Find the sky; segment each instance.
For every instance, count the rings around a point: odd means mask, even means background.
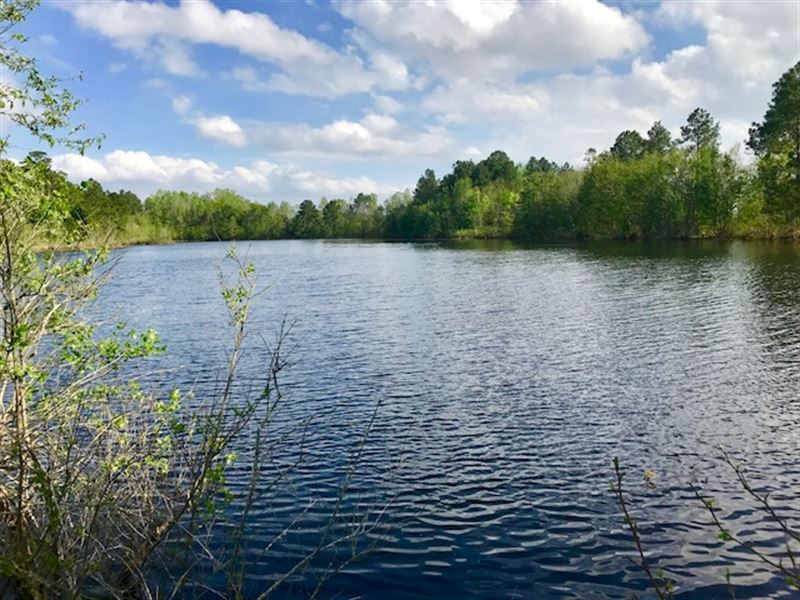
[[[587,148],[607,149],[621,130],[635,129],[643,134],[658,119],[676,135],[693,107],[707,107],[720,122],[723,148],[742,147],[750,123],[763,117],[775,80],[800,58],[800,1],[604,2],[582,0],[532,2],[459,0],[421,1],[315,0],[286,2],[199,0],[149,2],[137,0],[45,1],[21,28],[30,37],[25,52],[38,57],[42,71],[72,79],[71,90],[86,101],[75,116],[106,137],[102,146],[83,155],[52,149],[53,164],[76,181],[93,177],[109,189],[131,189],[143,197],[160,188],[203,192],[226,186],[260,202],[343,197],[375,192],[382,198],[413,185],[427,167],[443,176],[457,159],[480,159],[499,148],[521,163],[533,156],[580,165]]]

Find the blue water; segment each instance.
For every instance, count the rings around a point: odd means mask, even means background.
[[[258,299],[239,379],[243,393],[264,374],[264,344],[272,342],[282,319],[292,323],[290,364],[280,379],[286,396],[274,428],[286,435],[270,466],[292,464],[304,433],[305,460],[259,500],[246,525],[247,595],[254,597],[317,544],[353,454],[377,403],[381,403],[341,512],[365,527],[356,547],[370,551],[324,581],[320,597],[390,600],[412,598],[600,598],[649,597],[644,576],[630,561],[636,553],[610,489],[612,456],[620,456],[651,562],[677,581],[678,598],[729,598],[724,571],[729,568],[737,598],[792,597],[782,579],[741,551],[719,540],[690,485],[714,498],[731,530],[777,557],[786,539],[742,491],[720,458],[719,445],[745,464],[757,489],[772,490],[773,505],[797,525],[800,511],[800,247],[783,244],[729,243],[610,244],[525,248],[505,243],[421,244],[285,241],[238,244],[268,288]],[[158,329],[170,350],[154,367],[175,369],[157,376],[163,385],[194,389],[198,403],[218,387],[229,339],[216,271],[226,250],[218,243],[127,248],[96,309],[106,317]],[[279,588],[281,597],[308,597],[325,566],[317,562]],[[642,477],[645,467],[656,471],[656,488],[646,489]],[[234,472],[230,484],[242,487],[248,478],[244,470]],[[223,526],[213,542],[223,549],[227,543]]]

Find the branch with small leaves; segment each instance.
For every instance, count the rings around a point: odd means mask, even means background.
[[[792,528],[787,518],[780,515],[769,501],[769,493],[761,493],[755,490],[746,475],[743,465],[733,461],[724,448],[720,448],[722,459],[733,471],[739,485],[755,502],[757,507],[765,513],[779,527],[786,537],[785,548],[788,564],[760,550],[753,544],[743,539],[731,531],[719,517],[719,509],[712,498],[703,495],[700,489],[691,483],[692,492],[706,510],[711,519],[712,524],[718,532],[718,537],[722,542],[731,543],[750,552],[759,560],[783,576],[789,586],[800,591],[800,563],[798,559],[798,549],[791,546],[800,543],[800,531]]]
[[[657,595],[660,600],[668,600],[674,598],[674,584],[670,579],[666,578],[662,570],[658,569],[654,571],[647,558],[638,524],[631,512],[629,501],[626,497],[623,487],[624,472],[621,467],[619,457],[614,457],[613,464],[615,479],[611,486],[611,491],[615,496],[624,516],[624,522],[630,531],[639,557],[639,561],[633,561],[644,573],[647,577],[651,587]],[[645,474],[645,484],[651,487],[654,476],[653,471],[647,470]]]

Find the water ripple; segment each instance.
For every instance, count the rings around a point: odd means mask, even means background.
[[[348,456],[379,398],[383,403],[345,508],[355,518],[368,507],[388,506],[381,530],[369,534],[378,547],[328,582],[329,598],[625,598],[633,591],[646,598],[646,579],[628,559],[636,553],[609,490],[611,457],[623,460],[650,560],[676,578],[681,600],[729,597],[723,574],[729,568],[737,598],[789,598],[782,580],[717,537],[690,486],[696,484],[713,499],[734,534],[779,558],[784,537],[742,492],[719,459],[718,444],[746,461],[758,490],[769,491],[776,508],[796,523],[800,520],[800,251],[797,246],[760,244],[601,245],[492,251],[470,246],[297,242],[266,242],[246,249],[263,279],[272,286],[254,314],[253,331],[270,340],[283,316],[295,321],[293,362],[283,381],[289,398],[275,430],[289,432],[310,417],[308,460],[294,470],[286,486],[254,509],[247,524],[250,589],[254,595],[315,544],[341,483]],[[164,336],[181,383],[202,395],[219,382],[226,337],[214,266],[224,252],[214,243],[128,249],[98,309],[140,326],[155,326]],[[241,386],[255,385],[264,368],[255,335],[243,363]],[[286,597],[301,597],[307,590],[301,576],[284,591]],[[646,467],[657,471],[656,489],[645,490],[641,475]],[[247,471],[231,473],[232,485],[245,485]],[[290,465],[297,449],[287,446],[279,460]],[[297,527],[275,544],[276,536],[294,519]]]

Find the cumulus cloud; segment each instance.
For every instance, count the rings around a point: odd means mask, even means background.
[[[108,38],[116,45],[144,57],[155,57],[168,72],[178,75],[195,75],[201,72],[190,56],[189,45],[208,44],[238,50],[241,54],[278,66],[283,72],[270,75],[264,83],[269,89],[293,93],[328,97],[368,91],[378,86],[394,89],[407,86],[403,65],[386,57],[376,57],[374,64],[368,64],[356,54],[338,51],[323,43],[291,30],[280,28],[267,14],[231,9],[222,11],[209,0],[182,0],[178,6],[138,1],[118,0],[99,3],[84,0],[57,4],[71,13],[79,24]]]
[[[795,2],[765,1],[754,3],[708,0],[701,2],[668,2],[661,5],[659,13],[678,28],[688,22],[702,25],[707,32],[707,41],[703,57],[697,56],[693,66],[707,76],[735,75],[738,80],[754,85],[771,84],[775,76],[800,58],[800,4]]]
[[[390,115],[370,114],[358,121],[341,119],[320,127],[314,127],[304,124],[274,124],[270,123],[252,124],[248,127],[252,132],[251,138],[272,152],[289,152],[314,155],[355,156],[380,158],[404,156],[432,155],[448,151],[454,142],[446,129],[440,126],[426,127],[419,133],[402,125]]]
[[[360,192],[388,194],[395,188],[379,185],[368,177],[337,177],[295,165],[280,165],[266,161],[255,161],[251,164],[224,168],[215,163],[194,158],[185,158],[150,154],[144,151],[115,150],[101,157],[93,158],[72,153],[53,156],[52,163],[55,169],[63,171],[74,181],[92,178],[109,187],[126,187],[144,196],[158,189],[179,189],[204,192],[223,187],[232,188],[256,200],[290,201],[295,202],[304,197],[339,196],[350,197]]]
[[[73,180],[80,181],[91,179],[98,180],[105,179],[108,174],[108,170],[104,165],[97,161],[86,156],[72,153],[53,157],[53,167],[57,170],[67,173]]]
[[[196,127],[199,134],[204,137],[217,140],[230,145],[239,146],[244,146],[247,142],[246,136],[240,125],[227,115],[212,117],[202,117],[196,120]]]
[[[467,124],[478,116],[482,121],[491,123],[499,120],[522,119],[526,121],[547,115],[546,109],[551,108],[549,100],[550,96],[546,87],[533,85],[515,85],[498,87],[488,83],[476,87],[471,79],[461,78],[449,83],[438,86],[423,99],[422,107],[438,115],[443,122]]]
[[[436,74],[447,78],[473,76],[477,71],[484,78],[512,78],[531,71],[591,65],[599,60],[620,58],[645,46],[649,38],[644,29],[634,18],[596,0],[586,0],[582,2],[481,2],[477,0],[452,0],[444,2],[404,2],[343,0],[337,4],[341,13],[371,35],[378,43],[395,51],[405,60],[429,69]]]
[[[433,155],[450,150],[453,146],[453,139],[446,128],[438,125],[422,127],[419,131],[403,125],[389,114],[371,113],[358,120],[340,119],[319,127],[315,127],[302,123],[267,122],[254,120],[244,121],[242,126],[229,115],[209,116],[194,108],[193,99],[185,94],[172,98],[172,108],[184,123],[193,124],[199,136],[235,146],[245,146],[251,142],[272,153],[288,153],[339,158],[348,157],[365,157],[376,158]],[[376,103],[393,110],[403,108],[390,97],[378,96]],[[237,69],[237,76],[244,79],[249,77],[248,69]]]
[[[194,109],[194,99],[184,94],[172,98],[172,107],[175,113],[185,122],[194,126],[198,135],[206,139],[210,139],[234,146],[245,146],[248,141],[246,134],[240,125],[229,115],[206,116],[200,111]]]

